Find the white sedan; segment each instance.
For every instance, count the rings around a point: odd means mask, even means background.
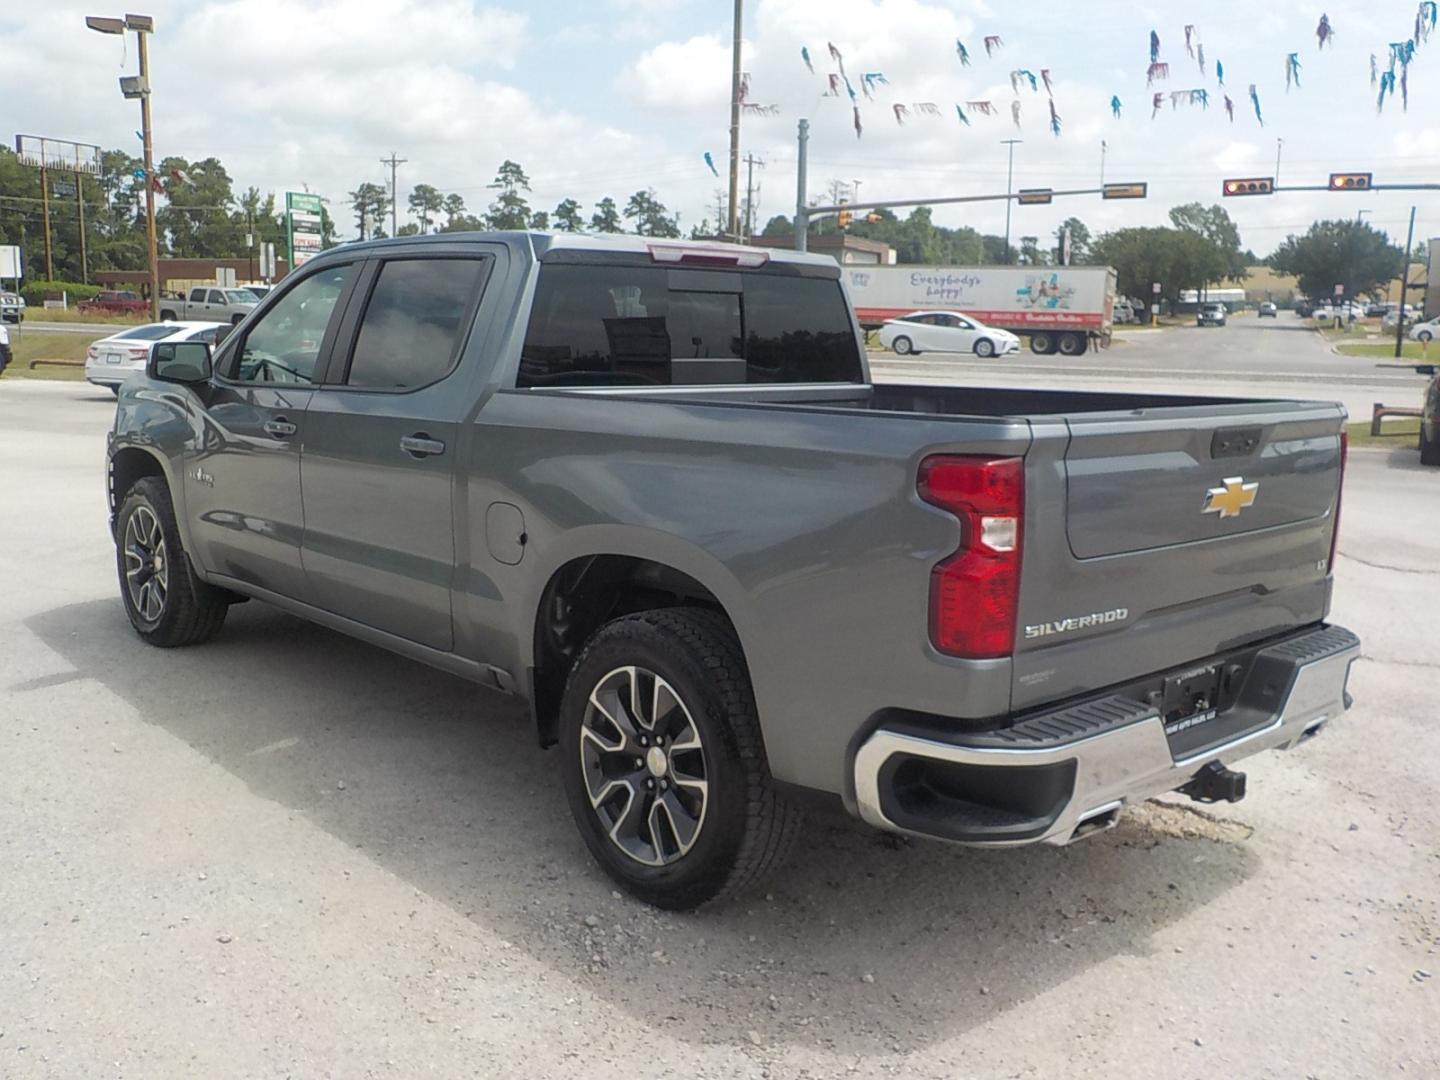
[[[85,377],[90,383],[108,388],[118,395],[120,385],[133,373],[144,370],[151,347],[158,342],[202,341],[213,344],[218,331],[230,324],[206,321],[152,323],[132,328],[94,342],[88,347],[85,365]]]
[[[879,342],[899,355],[912,355],[927,352],[970,353],[980,357],[990,357],[1019,351],[1020,337],[1006,330],[989,327],[968,316],[946,311],[920,311],[886,321],[878,333]]]
[[[1424,343],[1428,343],[1433,340],[1440,339],[1440,317],[1416,323],[1410,328],[1408,335],[1410,339]]]

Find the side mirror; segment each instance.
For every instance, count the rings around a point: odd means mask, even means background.
[[[149,377],[162,381],[186,385],[202,384],[208,381],[211,375],[211,347],[203,342],[181,342],[177,343],[158,343],[152,347],[146,370]]]

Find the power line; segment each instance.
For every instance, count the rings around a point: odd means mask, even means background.
[[[397,219],[397,196],[398,192],[397,171],[399,164],[407,163],[407,159],[400,159],[396,157],[395,151],[392,150],[390,157],[386,159],[380,159],[382,164],[389,164],[391,171],[391,214],[392,224],[391,235],[395,236],[398,232]]]

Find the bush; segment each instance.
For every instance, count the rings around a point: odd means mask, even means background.
[[[68,297],[68,303],[72,307],[81,300],[93,298],[105,289],[100,286],[61,281],[50,281],[36,280],[24,285],[20,291],[28,307],[41,309],[46,294],[66,293]]]

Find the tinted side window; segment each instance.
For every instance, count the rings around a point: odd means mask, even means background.
[[[189,302],[194,303],[201,303],[205,302],[206,294],[206,290],[202,288],[196,288],[191,290]]]
[[[629,266],[550,265],[541,268],[517,382],[520,387],[599,385],[699,385],[800,381],[819,382],[858,381],[860,369],[858,350],[839,280],[760,274],[734,274],[739,291],[715,291],[716,275],[695,271]]]
[[[433,383],[448,374],[456,362],[488,265],[486,260],[454,258],[394,259],[383,263],[362,318],[346,381],[349,385],[386,389],[409,389]]]
[[[225,299],[222,293],[218,290],[208,290],[207,303],[218,305],[225,305]]]
[[[310,384],[328,325],[343,289],[353,270],[349,264],[326,269],[310,276],[286,292],[247,333],[238,351],[238,361],[229,373],[229,377],[242,381]]]

